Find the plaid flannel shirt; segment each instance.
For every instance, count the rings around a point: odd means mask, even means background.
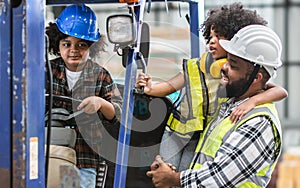
[[[65,69],[65,65],[62,58],[57,58],[51,61],[53,79],[53,94],[71,97],[75,99],[83,100],[85,98],[91,96],[99,96],[112,103],[115,109],[115,115],[114,119],[109,121],[105,119],[101,113],[90,115],[86,118],[79,118],[75,119],[76,123],[75,129],[77,133],[75,151],[76,149],[77,165],[80,168],[96,168],[101,160],[99,154],[101,152],[102,134],[103,128],[114,126],[118,130],[118,119],[121,113],[121,96],[115,95],[117,89],[114,85],[110,74],[107,70],[96,63],[88,59],[79,79],[74,86],[72,90],[69,89]],[[53,108],[65,108],[71,113],[75,112],[79,103],[74,103],[58,100],[53,100]],[[49,93],[49,79],[47,79],[47,88],[46,92]]]
[[[231,134],[221,146],[216,155],[215,160],[204,162],[202,168],[195,170],[190,170],[182,171],[180,175],[180,179],[182,187],[192,188],[199,187],[210,187],[214,188],[231,187],[235,187],[248,179],[251,175],[256,174],[259,170],[268,165],[276,160],[278,153],[278,148],[275,147],[275,140],[281,139],[279,137],[275,137],[270,120],[264,116],[258,116],[244,123],[235,131]],[[231,100],[222,105],[220,109],[219,115],[216,121],[225,117],[229,116],[234,108],[243,101],[234,104],[230,104]],[[210,129],[213,129],[217,123],[210,125]],[[266,183],[268,183],[267,179]]]

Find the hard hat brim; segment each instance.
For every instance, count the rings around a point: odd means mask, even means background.
[[[240,57],[240,56],[231,46],[231,44],[229,40],[221,40],[223,39],[219,40],[219,42],[222,48],[227,52],[236,56]],[[241,58],[243,58],[242,56]]]

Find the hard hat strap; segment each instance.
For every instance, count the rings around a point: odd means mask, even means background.
[[[241,96],[246,92],[252,83],[256,76],[260,68],[260,65],[256,64],[254,64],[254,69],[251,74],[249,79],[246,85],[242,91],[240,95]]]

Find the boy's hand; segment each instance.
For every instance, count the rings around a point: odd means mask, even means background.
[[[86,113],[89,114],[93,114],[97,112],[102,106],[102,100],[105,100],[101,98],[96,96],[91,96],[86,98],[78,105],[77,110],[82,110]]]

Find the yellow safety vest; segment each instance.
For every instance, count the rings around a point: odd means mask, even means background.
[[[183,67],[186,89],[185,100],[180,103],[180,108],[181,112],[174,109],[169,118],[167,124],[170,128],[172,130],[181,134],[185,134],[197,131],[202,131],[207,122],[210,120],[211,115],[215,112],[218,105],[216,102],[216,95],[219,83],[219,79],[215,79],[209,74],[204,74],[200,69],[199,58],[195,58],[193,59],[183,60]],[[185,107],[187,107],[188,114],[183,116],[182,112]]]
[[[258,116],[266,116],[271,119],[274,133],[276,137],[279,133],[280,139],[276,141],[276,154],[277,158],[274,163],[267,166],[261,170],[254,176],[250,177],[246,182],[242,183],[239,187],[262,187],[266,186],[266,183],[270,180],[272,172],[273,171],[281,151],[281,140],[282,135],[281,131],[281,127],[275,106],[273,103],[269,103],[261,105],[254,108],[253,110],[246,114],[246,116],[239,121],[234,124],[230,121],[229,117],[227,117],[220,122],[210,133],[208,136],[205,136],[209,128],[205,129],[204,134],[201,135],[198,144],[196,148],[194,161],[191,163],[190,168],[195,169],[200,169],[205,161],[213,161],[215,157],[217,152],[221,146],[224,138],[230,135],[230,133],[237,129],[241,125],[252,118]]]

